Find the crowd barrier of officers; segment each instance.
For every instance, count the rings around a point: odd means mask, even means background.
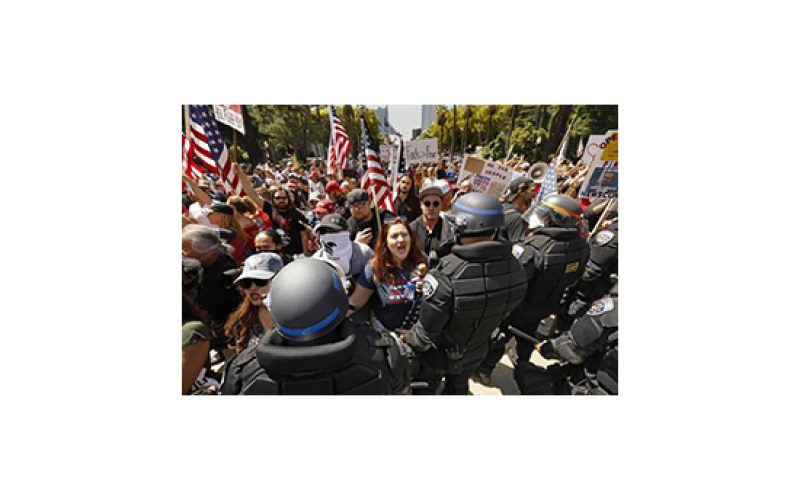
[[[536,199],[540,181],[527,175],[514,179],[500,198],[472,191],[469,182],[453,185],[453,169],[423,169],[399,176],[393,213],[375,206],[371,194],[355,187],[355,181],[326,179],[318,169],[289,168],[285,170],[259,167],[250,176],[250,197],[226,197],[214,176],[189,183],[184,194],[183,261],[183,394],[469,394],[469,381],[492,387],[494,370],[506,353],[513,362],[513,376],[521,394],[617,394],[617,265],[618,231],[616,199],[581,200],[576,198],[568,171],[555,193]]]

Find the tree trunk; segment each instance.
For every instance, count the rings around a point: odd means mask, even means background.
[[[509,129],[507,135],[506,144],[510,152],[511,140],[511,136],[513,132],[518,109],[518,105],[512,105],[512,112],[510,124]]]
[[[568,125],[568,120],[572,109],[572,105],[560,105],[558,110],[555,115],[550,129],[548,139],[544,146],[542,153],[543,158],[547,161],[550,155],[556,153]]]

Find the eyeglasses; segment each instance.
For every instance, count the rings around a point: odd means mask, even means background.
[[[350,207],[353,208],[363,208],[368,206],[368,202],[364,201],[365,202],[354,202],[350,204]]]
[[[256,279],[247,278],[240,280],[237,284],[239,287],[246,290],[250,288],[253,283],[258,287],[262,287],[267,285],[270,280],[266,279]]]
[[[434,207],[438,207],[440,206],[440,202],[438,201],[424,201],[423,204],[428,207],[432,206]]]

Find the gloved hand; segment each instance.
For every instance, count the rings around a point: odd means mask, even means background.
[[[405,342],[412,347],[415,351],[424,352],[430,349],[434,343],[423,333],[418,331],[418,325],[414,325],[406,334],[404,337]]]

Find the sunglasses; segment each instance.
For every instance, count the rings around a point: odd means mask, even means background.
[[[253,283],[258,287],[262,287],[267,285],[270,280],[266,279],[254,279],[246,278],[241,280],[236,284],[241,288],[246,290],[250,288]]]
[[[440,206],[440,202],[438,201],[427,201],[423,202],[423,204],[428,207],[432,206],[434,207],[438,207]]]
[[[277,196],[272,199],[276,201],[279,200],[288,200],[288,197],[282,196]]]

